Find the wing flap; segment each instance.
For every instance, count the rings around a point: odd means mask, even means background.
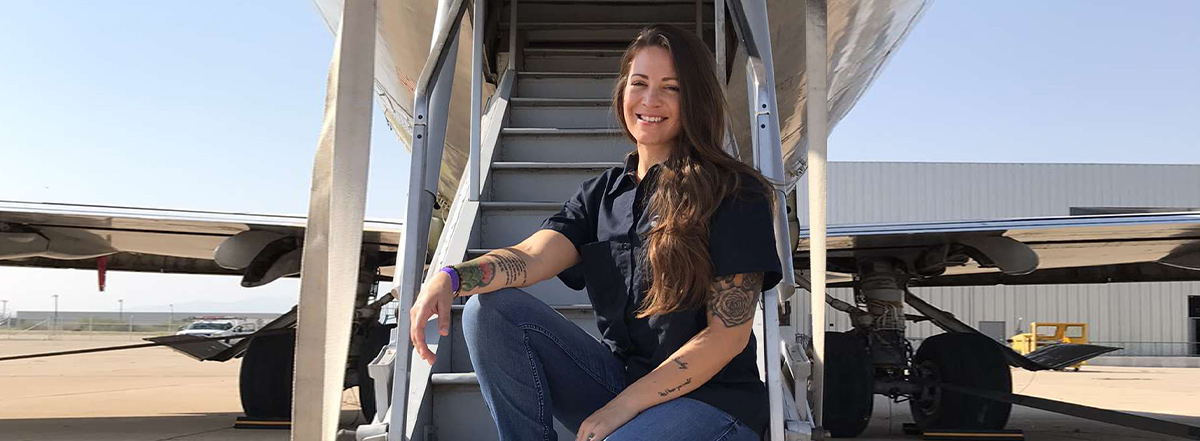
[[[193,335],[168,335],[170,336],[149,337],[144,340],[162,344],[199,361],[216,360],[220,355],[233,347],[232,340],[245,340],[241,337],[232,337],[228,340],[215,340]],[[225,359],[216,361],[227,361]]]
[[[1039,364],[1044,365],[1052,369],[1059,370],[1070,366],[1123,348],[1086,344],[1077,344],[1061,343],[1042,347],[1026,355],[1027,358]]]

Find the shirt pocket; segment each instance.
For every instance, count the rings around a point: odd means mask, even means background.
[[[598,323],[602,332],[612,323],[621,321],[627,299],[624,276],[619,269],[616,259],[621,249],[620,242],[606,240],[586,244],[580,249],[585,283],[589,298],[596,312]]]
[[[585,244],[580,249],[585,284],[589,295],[594,305],[599,309],[602,303],[608,303],[611,299],[611,294],[615,291],[622,291],[622,276],[617,268],[613,253],[617,248],[617,242],[606,240]]]

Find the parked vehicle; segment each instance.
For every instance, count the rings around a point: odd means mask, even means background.
[[[232,336],[252,332],[256,329],[253,323],[244,322],[239,319],[201,319],[190,324],[175,334],[178,335],[193,335],[205,337],[211,337]]]

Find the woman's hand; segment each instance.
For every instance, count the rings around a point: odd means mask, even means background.
[[[600,441],[638,415],[639,411],[616,400],[613,400],[590,416],[581,424],[577,434],[576,441]]]
[[[432,365],[436,359],[436,355],[427,347],[425,332],[426,324],[431,316],[437,315],[438,330],[440,335],[445,336],[449,334],[451,313],[451,301],[453,297],[449,276],[439,270],[430,281],[423,286],[410,311],[410,338],[420,357]]]

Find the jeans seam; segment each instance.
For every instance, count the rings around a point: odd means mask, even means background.
[[[530,364],[534,384],[537,391],[538,405],[538,418],[539,422],[544,422],[545,418],[543,388],[538,373],[535,354],[529,344],[528,334],[523,333],[523,342]],[[550,440],[549,428],[543,424],[543,440],[548,441]]]
[[[522,330],[538,332],[543,335],[555,344],[583,371],[600,384],[606,389],[615,394],[618,394],[622,391],[610,387],[609,383],[601,378],[600,375],[584,365],[571,351],[567,350],[565,343],[564,343],[547,330],[535,324],[527,323],[522,323],[517,326]]]
[[[714,439],[714,441],[724,441],[729,434],[729,433],[733,431],[737,424],[736,418],[723,433]]]

